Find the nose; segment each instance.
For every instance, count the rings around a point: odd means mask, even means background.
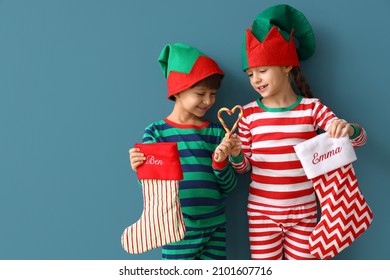
[[[203,100],[203,103],[206,105],[210,105],[211,104],[211,100],[210,96],[205,96]]]
[[[204,97],[203,102],[204,104],[209,106],[210,105],[213,103],[214,98],[215,97],[210,94],[206,94]]]
[[[255,72],[254,72],[252,76],[253,80],[253,82],[257,82],[256,83],[261,81],[262,79],[261,80],[261,75],[259,73]]]

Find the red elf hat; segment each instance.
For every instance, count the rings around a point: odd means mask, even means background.
[[[164,47],[159,56],[158,61],[165,77],[167,80],[168,94],[168,98],[177,93],[189,88],[196,83],[212,75],[217,74],[223,76],[224,74],[216,62],[195,48],[183,43],[176,43],[174,44],[168,44]]]
[[[263,66],[299,66],[299,61],[307,59],[313,55],[315,50],[315,40],[313,31],[306,17],[299,11],[288,5],[282,4],[270,7],[258,14],[254,20],[251,29],[247,30],[244,35],[242,51],[242,67],[244,71],[249,68]],[[297,42],[298,46],[295,45],[294,38]]]

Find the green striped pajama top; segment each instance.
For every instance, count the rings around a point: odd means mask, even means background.
[[[207,121],[202,126],[186,125],[182,125],[174,123],[166,119],[162,119],[149,125],[145,130],[142,143],[163,142],[176,142],[178,146],[184,179],[179,182],[179,195],[184,219],[187,230],[199,230],[217,227],[226,224],[225,207],[224,200],[228,193],[232,191],[237,182],[236,174],[228,162],[222,169],[218,169],[212,165],[212,154],[216,148],[224,138],[225,132],[221,125],[212,123]]]

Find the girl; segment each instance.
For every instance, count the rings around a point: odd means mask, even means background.
[[[244,114],[238,126],[239,130],[238,134],[242,142],[242,151],[238,156],[230,156],[234,169],[241,174],[252,169],[247,211],[249,222],[249,232],[251,255],[252,259],[315,259],[309,252],[308,239],[317,223],[317,203],[312,183],[307,178],[293,147],[299,143],[316,136],[318,130],[324,130],[332,137],[342,137],[348,135],[354,147],[364,145],[366,137],[365,131],[360,125],[352,124],[340,119],[318,99],[312,98],[312,94],[299,69],[299,60],[307,59],[314,53],[315,45],[314,36],[309,23],[302,13],[287,5],[276,5],[265,10],[256,17],[250,30],[246,30],[243,47],[243,69],[248,76],[251,86],[260,94],[260,98],[244,106]],[[295,46],[293,35],[300,45],[297,49]]]

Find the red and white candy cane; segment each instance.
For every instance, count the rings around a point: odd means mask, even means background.
[[[237,105],[230,109],[229,109],[225,107],[221,108],[218,112],[218,118],[223,127],[228,135],[228,137],[236,130],[238,123],[242,117],[243,115],[243,108],[241,105]],[[236,110],[238,110],[240,111],[238,115],[237,119],[234,124],[231,130],[226,124],[221,115],[223,111],[224,112],[225,112],[229,115],[230,115],[234,114]]]

